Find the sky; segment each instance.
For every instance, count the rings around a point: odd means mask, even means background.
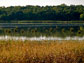
[[[84,5],[84,0],[0,0],[0,6],[6,6],[4,7],[13,6],[20,6],[33,5],[45,6],[48,5],[59,5],[64,3],[68,5]]]

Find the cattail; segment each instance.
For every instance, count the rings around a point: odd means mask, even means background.
[[[70,28],[70,32],[73,32],[74,30],[74,28]]]
[[[17,33],[18,31],[18,29],[14,29],[14,32]]]
[[[56,26],[56,29],[58,29],[58,26]]]
[[[22,34],[26,33],[25,32],[22,28],[20,32],[22,33],[20,34]]]
[[[65,31],[64,27],[62,30],[63,34]]]
[[[49,31],[52,31],[52,28],[50,28]]]
[[[11,33],[11,29],[5,29],[4,32],[7,33]]]
[[[83,28],[84,27],[80,26],[80,30],[83,30]]]
[[[78,34],[81,34],[82,31],[80,30],[78,30]]]

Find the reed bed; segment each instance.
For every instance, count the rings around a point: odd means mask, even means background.
[[[16,41],[12,40],[7,40],[9,41],[0,41],[0,63],[84,63],[84,41],[71,41],[73,40],[67,41],[24,41],[24,42],[20,40]]]

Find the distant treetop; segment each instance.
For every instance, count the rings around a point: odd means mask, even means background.
[[[77,20],[81,20],[83,18],[84,12],[84,6],[82,5],[72,5],[68,6],[65,4],[60,4],[62,5],[54,6],[34,6],[30,5],[24,6],[16,6],[4,7],[0,7],[0,20],[59,20],[66,21]]]

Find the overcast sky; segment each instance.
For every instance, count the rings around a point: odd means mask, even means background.
[[[70,4],[77,5],[82,5],[80,4],[84,5],[84,0],[0,0],[0,6],[7,6],[5,7],[10,6],[16,6],[21,5],[19,6],[32,5],[38,5],[42,6],[49,5],[59,5],[64,3],[68,5],[72,5]]]

